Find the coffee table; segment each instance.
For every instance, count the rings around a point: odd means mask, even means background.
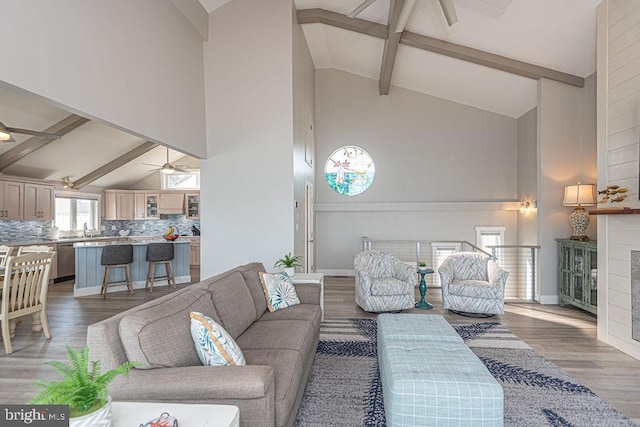
[[[142,425],[166,412],[177,418],[179,427],[219,427],[239,427],[239,407],[228,405],[163,403],[153,402],[112,402],[112,421],[114,427],[136,427]]]

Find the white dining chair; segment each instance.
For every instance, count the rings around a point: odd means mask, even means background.
[[[2,296],[0,302],[0,327],[6,354],[12,354],[11,337],[12,333],[10,324],[20,317],[33,314],[34,320],[33,330],[43,330],[47,339],[51,338],[47,317],[47,294],[53,256],[54,252],[40,252],[26,254],[7,258],[2,287]]]
[[[29,253],[39,253],[43,252],[46,253],[54,251],[52,250],[54,249],[50,246],[46,245],[32,245],[28,246],[22,246],[18,248],[17,256],[18,255]]]
[[[1,245],[0,246],[0,268],[4,268],[5,267],[7,258],[12,255],[15,248],[11,246]]]

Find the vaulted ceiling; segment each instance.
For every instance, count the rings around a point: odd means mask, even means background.
[[[62,137],[31,153],[1,170],[3,174],[58,181],[67,176],[74,182],[145,142],[140,138],[97,122],[89,121]],[[42,131],[69,116],[69,112],[64,111],[27,94],[0,85],[0,120],[7,126]],[[151,150],[104,176],[90,183],[90,186],[108,188],[126,188],[149,176],[154,166],[143,165],[146,163],[160,166],[166,162],[166,147],[158,146]],[[198,161],[177,151],[169,150],[169,162],[197,166]],[[0,143],[0,161],[5,154],[30,138],[28,135],[14,134],[16,142],[8,143]]]
[[[483,51],[584,78],[595,72],[596,7],[603,0],[452,0],[459,20],[452,27],[448,26],[438,0],[417,0],[405,27],[406,31]],[[390,84],[517,118],[536,105],[536,80],[409,46],[401,42],[398,48]],[[307,23],[303,28],[316,69],[335,69],[378,80],[380,76],[385,39],[319,23]],[[297,10],[320,9],[344,15],[350,14],[363,0],[294,0]],[[377,0],[363,11],[356,18],[387,26],[391,0]],[[199,0],[210,13],[223,6],[230,0]]]

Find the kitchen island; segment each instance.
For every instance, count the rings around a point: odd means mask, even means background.
[[[133,248],[133,261],[130,265],[131,277],[134,289],[144,288],[148,264],[146,260],[146,251],[149,243],[161,243],[166,241],[160,239],[149,239],[145,240],[136,240],[128,242],[108,241],[97,241],[79,242],[74,244],[75,258],[75,276],[74,297],[100,294],[105,267],[100,264],[102,251],[105,246],[114,245],[131,244]],[[191,282],[190,267],[190,240],[178,240],[169,243],[174,245],[174,258],[172,262],[176,284]],[[111,275],[111,282],[117,282],[124,281],[124,269],[114,269]],[[109,291],[126,291],[126,284],[109,286]],[[154,287],[166,286],[166,280],[155,282]],[[158,276],[164,276],[164,269],[158,266],[157,271]]]

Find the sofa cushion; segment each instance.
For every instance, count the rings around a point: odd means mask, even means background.
[[[303,361],[297,351],[281,349],[273,349],[269,350],[248,350],[244,353],[248,365],[265,365],[273,367],[274,371],[275,387],[274,399],[275,403],[275,426],[285,426],[295,403],[297,395],[303,391],[298,389],[305,382],[302,381],[303,371]]]
[[[320,324],[322,312],[319,306],[314,304],[300,304],[273,312],[266,311],[259,320],[261,321],[284,320],[304,320],[312,323],[314,329],[318,329]]]
[[[246,350],[279,349],[284,349],[295,350],[301,353],[301,357],[305,360],[316,350],[312,349],[315,333],[311,322],[295,320],[278,320],[264,321],[260,320],[251,325],[236,341],[244,353]]]
[[[236,270],[240,271],[251,294],[256,310],[256,320],[259,319],[262,314],[267,311],[267,303],[259,276],[259,273],[266,271],[262,263],[251,263],[238,267]]]
[[[173,294],[162,297],[123,317],[119,324],[119,332],[128,360],[141,363],[135,368],[144,369],[200,365],[200,360],[196,351],[190,332],[190,311],[197,311],[207,314],[215,320],[217,316],[209,292],[201,289],[194,289],[190,291]]]
[[[237,366],[246,365],[245,360],[241,350],[225,329],[208,316],[198,312],[191,312],[191,334],[199,357],[203,366]]]
[[[280,273],[268,274],[261,271],[259,274],[266,299],[269,311],[272,312],[295,305],[300,304],[300,301],[297,295],[295,287],[292,282],[287,273]]]
[[[228,332],[235,339],[247,329],[256,319],[256,312],[252,297],[241,273],[234,270],[227,274],[223,274],[215,277],[207,282],[207,288],[211,293],[211,298],[213,301],[221,324]]]

